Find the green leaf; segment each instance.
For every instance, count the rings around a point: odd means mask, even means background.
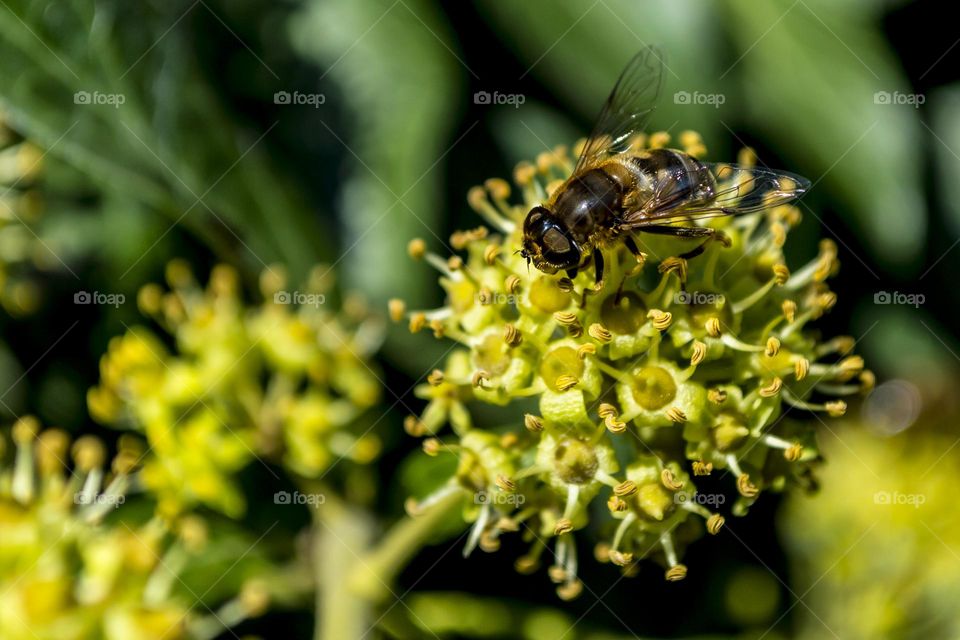
[[[16,127],[55,158],[62,159],[82,171],[102,194],[112,194],[166,216],[165,230],[176,224],[191,231],[223,259],[258,272],[266,262],[286,261],[294,278],[303,276],[314,262],[332,253],[314,213],[266,159],[265,131],[253,131],[237,123],[221,103],[202,71],[193,34],[195,18],[214,9],[182,2],[136,7],[117,0],[94,2],[9,2],[0,8],[0,101]],[[247,63],[256,73],[268,73],[252,55]]]
[[[340,87],[339,106],[349,117],[350,130],[325,122],[318,123],[318,133],[343,146],[350,169],[342,191],[340,217],[347,230],[341,267],[346,281],[381,303],[392,297],[404,297],[416,305],[428,301],[436,276],[422,265],[411,265],[404,249],[409,239],[422,235],[436,251],[445,248],[446,240],[437,234],[443,158],[454,140],[449,139],[453,107],[460,101],[459,80],[463,72],[437,11],[425,2],[358,2],[338,0],[309,2],[291,24],[293,44],[303,54],[319,63]]]
[[[718,57],[715,52],[718,36],[714,31],[716,17],[710,5],[694,0],[679,0],[644,2],[585,3],[571,0],[506,3],[487,0],[480,4],[480,9],[504,36],[526,67],[524,76],[531,75],[547,83],[555,93],[574,107],[587,122],[595,117],[623,68],[632,55],[647,45],[656,45],[664,52],[665,84],[653,122],[653,128],[669,129],[675,134],[684,129],[694,129],[701,133],[709,145],[723,130],[716,121],[716,110],[673,103],[672,95],[679,90],[717,93]]]
[[[530,161],[540,153],[551,149],[557,145],[570,145],[582,135],[568,118],[558,111],[544,104],[537,102],[526,102],[522,109],[502,108],[494,112],[491,117],[493,134],[509,163],[507,166],[513,166],[522,160]]]
[[[757,2],[746,0],[729,0],[723,4],[738,52],[726,73],[739,75],[748,98],[746,105],[749,118],[795,163],[812,168],[813,192],[829,189],[853,215],[851,222],[874,257],[892,265],[905,265],[915,259],[922,247],[928,218],[921,188],[920,135],[919,111],[906,104],[885,104],[884,96],[907,95],[911,93],[879,26],[847,8],[824,0]],[[837,223],[821,220],[828,229]]]
[[[941,207],[949,216],[949,222],[955,233],[960,233],[960,182],[957,178],[960,174],[960,85],[953,85],[938,91],[931,96],[930,107],[932,114],[932,129],[928,132],[934,139],[933,143],[937,177],[938,197]]]

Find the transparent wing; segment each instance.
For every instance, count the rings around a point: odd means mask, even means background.
[[[596,123],[581,152],[573,176],[594,166],[607,157],[627,150],[633,135],[643,130],[655,108],[663,80],[663,70],[662,54],[656,47],[648,46],[636,54],[627,64],[601,110]]]
[[[731,215],[741,215],[764,210],[788,203],[798,198],[810,188],[810,181],[800,176],[786,172],[727,163],[703,163],[702,176],[694,172],[673,172],[665,175],[655,184],[650,197],[644,201],[640,207],[624,216],[622,228],[632,229],[650,225],[658,225],[687,220],[696,220]]]

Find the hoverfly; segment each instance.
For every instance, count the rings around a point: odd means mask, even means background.
[[[639,260],[642,255],[630,233],[635,231],[689,238],[704,238],[703,243],[678,257],[688,259],[700,254],[712,238],[727,242],[721,231],[696,224],[701,219],[750,213],[784,204],[800,196],[811,186],[809,180],[789,173],[725,163],[705,163],[684,152],[671,149],[638,149],[630,147],[637,133],[641,132],[652,114],[662,86],[662,60],[657,49],[649,46],[635,55],[625,67],[603,107],[592,132],[584,145],[571,176],[542,203],[529,211],[524,222],[521,256],[549,275],[564,269],[571,278],[593,261],[598,285],[603,277],[603,249],[620,239]]]

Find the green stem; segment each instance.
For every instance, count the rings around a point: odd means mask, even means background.
[[[315,598],[316,618],[314,628],[314,639],[321,640],[328,638],[361,638],[370,630],[370,604],[342,586],[372,538],[372,523],[369,517],[343,503],[333,503],[329,500],[314,511],[315,521],[313,533],[314,545],[313,563],[317,587]]]
[[[446,516],[453,510],[460,507],[463,497],[462,493],[453,493],[445,497],[416,517],[407,517],[396,524],[386,535],[380,545],[364,558],[350,575],[348,581],[349,590],[373,603],[381,602],[387,599],[392,593],[390,586],[396,577],[414,555],[424,546]]]

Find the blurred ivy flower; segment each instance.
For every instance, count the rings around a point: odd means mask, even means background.
[[[43,155],[40,149],[10,128],[4,115],[0,111],[0,304],[8,314],[17,316],[29,314],[35,310],[40,301],[40,292],[36,281],[29,276],[35,264],[41,263],[49,256],[49,251],[28,226],[37,220],[43,208],[38,182],[43,170]]]
[[[763,491],[780,491],[792,484],[809,485],[809,464],[818,457],[810,422],[784,420],[787,412],[841,416],[847,407],[842,397],[870,388],[873,378],[853,351],[853,338],[822,340],[809,326],[837,301],[824,281],[838,269],[836,246],[825,239],[815,259],[791,273],[782,251],[789,231],[801,218],[795,206],[783,206],[748,216],[710,221],[730,238],[729,249],[713,243],[702,256],[688,261],[674,257],[691,247],[680,239],[642,235],[643,261],[619,246],[606,249],[606,275],[601,289],[595,289],[589,272],[572,279],[530,270],[516,250],[521,244],[521,223],[527,212],[568,177],[573,163],[563,147],[517,167],[514,178],[522,202],[511,204],[512,186],[497,178],[469,191],[468,202],[496,233],[485,227],[454,233],[450,245],[466,254],[445,259],[428,251],[422,239],[410,242],[409,254],[436,267],[447,301],[441,309],[409,312],[401,300],[390,301],[393,320],[407,319],[413,333],[426,329],[460,344],[443,370],[434,371],[417,393],[430,401],[422,416],[407,418],[407,431],[427,438],[423,447],[431,455],[456,455],[460,462],[455,476],[440,491],[411,506],[415,512],[456,491],[476,496],[464,513],[474,527],[467,548],[496,549],[500,534],[521,530],[533,547],[516,565],[524,573],[538,566],[544,550],[553,546],[550,573],[564,599],[580,592],[574,534],[590,525],[597,557],[633,574],[640,560],[652,556],[664,563],[667,580],[682,580],[688,569],[680,563],[681,547],[705,531],[716,535],[724,523],[720,508],[742,516]],[[519,407],[513,420],[495,432],[472,425],[467,406],[476,402]],[[735,495],[698,493],[695,479],[712,474],[732,478]],[[701,137],[686,131],[679,140],[689,154],[704,154]],[[654,148],[669,143],[669,135],[660,132],[637,142]],[[753,151],[743,150],[739,164],[754,166]],[[453,428],[454,438],[436,438],[448,422]]]
[[[101,383],[88,392],[88,405],[94,418],[106,424],[130,424],[144,432],[152,452],[143,469],[143,481],[160,496],[162,510],[174,512],[199,502],[236,517],[245,511],[245,500],[232,475],[256,458],[274,460],[298,476],[317,479],[341,457],[365,464],[377,455],[381,446],[377,437],[359,428],[362,414],[379,399],[379,380],[366,360],[377,345],[382,331],[357,300],[348,300],[339,311],[328,311],[326,271],[317,267],[303,291],[288,291],[281,267],[271,267],[262,274],[260,286],[265,302],[248,307],[240,297],[238,275],[224,264],[213,268],[208,286],[198,284],[185,261],[170,262],[165,273],[170,290],[147,284],[137,296],[140,310],[155,320],[172,338],[172,350],[151,330],[138,326],[113,339],[101,361]]]
[[[956,447],[955,420],[949,417],[929,415],[920,425],[889,439],[868,433],[869,424],[846,424],[823,444],[831,463],[822,471],[823,489],[810,497],[795,497],[788,501],[780,524],[805,598],[816,617],[801,614],[796,638],[822,638],[825,627],[840,637],[921,639],[960,637],[960,620],[955,609],[960,590],[957,578],[958,559],[956,549],[960,548],[960,516],[954,502],[956,495],[955,471],[960,463],[960,451]]]
[[[138,525],[110,514],[120,513],[136,476],[135,464],[142,453],[142,444],[128,436],[121,439],[118,455],[108,462],[104,445],[93,436],[83,436],[71,444],[68,434],[58,429],[42,430],[34,417],[23,417],[7,432],[11,438],[0,435],[0,584],[0,627],[4,639],[14,640],[102,638],[108,640],[140,640],[192,638],[211,638],[247,618],[262,614],[271,599],[264,582],[249,580],[237,595],[212,611],[198,606],[199,597],[186,588],[180,572],[209,552],[208,527],[200,517],[188,516],[169,522],[154,518]],[[71,473],[67,461],[72,458]]]

